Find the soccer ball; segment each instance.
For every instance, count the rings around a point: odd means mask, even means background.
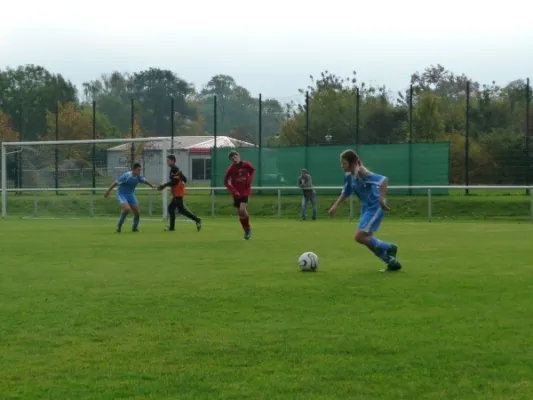
[[[298,260],[298,264],[302,272],[315,272],[318,268],[319,264],[319,260],[318,256],[314,253],[310,252],[305,252],[300,256]]]

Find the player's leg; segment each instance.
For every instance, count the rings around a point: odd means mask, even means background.
[[[376,238],[374,234],[379,228],[384,216],[383,210],[378,209],[376,210],[369,210],[362,213],[355,239],[358,243],[363,244],[379,258],[385,262],[390,270],[397,270],[402,267],[396,259],[397,246],[393,244],[385,242]]]
[[[173,197],[167,208],[168,213],[169,217],[169,227],[165,230],[168,231],[175,231],[176,210],[177,206],[175,197]]]
[[[308,203],[309,199],[304,195],[302,198],[301,211],[301,218],[302,220],[306,220],[307,216],[307,211]]]
[[[121,232],[122,226],[131,210],[130,206],[127,199],[124,195],[117,193],[117,197],[121,208],[121,213],[118,221],[117,226],[116,232],[119,233]]]
[[[317,214],[317,207],[316,194],[313,194],[310,200],[311,200],[312,210],[312,220],[316,220]]]
[[[129,203],[134,215],[132,229],[133,232],[138,232],[139,230],[138,228],[140,220],[140,210],[138,202],[135,195],[130,195],[132,196],[128,199]]]
[[[201,219],[185,207],[183,197],[177,197],[176,200],[177,208],[179,213],[192,220],[196,223],[197,230],[200,231],[201,229]]]
[[[246,240],[250,239],[251,235],[251,229],[248,211],[247,208],[248,198],[244,197],[241,201],[239,205],[239,218],[242,226],[245,233],[244,238]]]

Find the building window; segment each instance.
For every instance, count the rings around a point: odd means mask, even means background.
[[[211,180],[211,159],[197,158],[192,158],[192,180],[201,181]]]

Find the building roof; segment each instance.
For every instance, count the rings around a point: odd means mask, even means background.
[[[210,152],[211,149],[215,147],[215,136],[175,136],[173,150],[188,150],[192,152]],[[254,144],[226,136],[216,136],[216,143],[217,147],[235,148],[240,147],[254,147]],[[171,137],[153,137],[158,140],[143,142],[146,150],[171,149]],[[129,151],[131,143],[127,143],[107,149],[107,151]]]

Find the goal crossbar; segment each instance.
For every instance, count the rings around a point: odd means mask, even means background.
[[[72,140],[38,141],[12,142],[1,142],[1,163],[0,167],[1,173],[1,199],[2,201],[1,214],[4,218],[7,214],[7,156],[18,151],[7,152],[7,148],[12,147],[20,147],[61,145],[104,144],[120,143],[121,144],[155,142],[163,142],[169,139],[165,137],[143,137],[141,138],[115,138],[107,139],[85,140]],[[165,165],[165,161],[167,156],[167,150],[165,146],[161,146],[161,166]],[[162,199],[164,215],[166,219],[167,201],[166,189],[162,193]],[[167,172],[163,167],[161,176],[162,182],[166,180]]]

